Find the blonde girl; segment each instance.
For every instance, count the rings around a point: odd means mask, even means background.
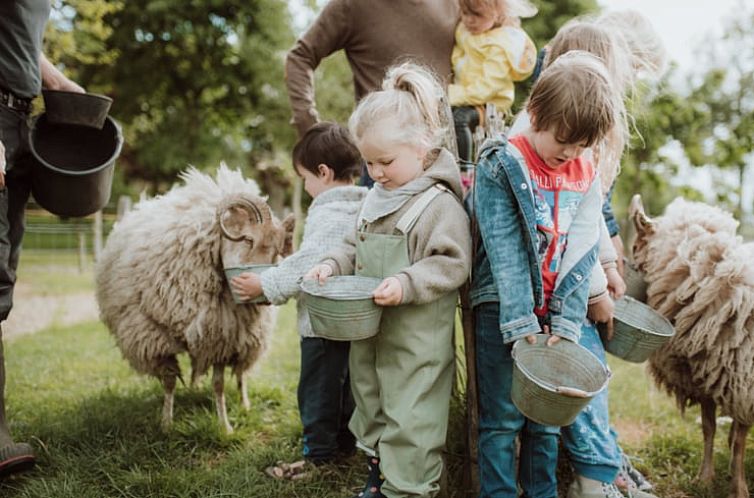
[[[351,343],[349,365],[356,408],[349,427],[357,439],[357,446],[366,453],[369,472],[360,498],[435,496],[439,489],[453,371],[452,341],[457,291],[468,275],[470,264],[470,236],[468,219],[460,203],[462,191],[458,169],[450,152],[440,147],[444,134],[440,116],[441,86],[429,71],[409,62],[389,69],[380,91],[369,94],[359,104],[350,119],[349,128],[376,184],[365,199],[352,237],[338,250],[331,253],[305,276],[323,281],[331,275],[355,274],[383,279],[373,294],[375,302],[384,307],[379,333],[372,338]]]

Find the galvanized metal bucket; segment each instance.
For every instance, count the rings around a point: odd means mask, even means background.
[[[514,362],[511,397],[514,404],[526,417],[540,424],[552,426],[569,426],[592,398],[605,389],[609,381],[610,372],[593,353],[581,346],[564,339],[549,347],[545,343],[549,335],[538,334],[536,344],[530,344],[523,338],[513,345],[512,354]]]
[[[641,302],[645,303],[647,300],[647,291],[648,285],[644,278],[643,273],[631,262],[624,258],[624,281],[626,285],[626,290],[625,294]]]
[[[365,339],[378,334],[382,311],[382,307],[375,304],[372,296],[374,289],[380,284],[381,279],[356,276],[338,276],[329,278],[321,286],[317,280],[305,280],[300,284],[304,295],[304,302],[308,312],[313,332],[316,336],[336,341],[352,341]]]
[[[263,294],[252,300],[243,300],[239,297],[230,283],[233,278],[247,272],[252,272],[258,274],[260,274],[269,269],[278,266],[275,264],[250,264],[240,266],[224,268],[225,276],[233,296],[234,302],[241,304],[260,304],[262,303],[269,304],[266,298]]]
[[[670,339],[674,335],[675,330],[669,321],[650,307],[627,295],[615,302],[614,321],[614,335],[610,341],[603,340],[606,351],[620,358],[630,362],[640,363],[644,361],[657,349]]]

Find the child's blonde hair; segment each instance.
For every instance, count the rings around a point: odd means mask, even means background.
[[[390,134],[386,139],[391,143],[416,145],[429,151],[440,146],[443,141],[445,132],[444,121],[441,117],[441,103],[444,97],[444,90],[432,71],[416,63],[406,62],[389,69],[382,83],[382,90],[373,92],[362,99],[349,119],[349,130],[358,144],[368,132],[389,120],[391,126],[381,127],[381,132]]]
[[[521,18],[533,17],[539,10],[527,0],[459,0],[459,5],[462,13],[473,14],[484,14],[493,13],[497,15],[495,25],[497,27],[507,23],[517,24]]]
[[[629,48],[631,64],[635,72],[641,72],[652,78],[659,78],[665,70],[667,59],[667,54],[663,42],[647,17],[635,10],[629,9],[625,10],[609,11],[595,18],[594,23],[616,32],[623,37]]]
[[[634,73],[631,67],[630,50],[623,37],[613,33],[605,27],[585,20],[578,19],[569,22],[558,30],[557,34],[548,45],[544,65],[545,69],[564,54],[574,50],[585,51],[598,57],[607,69],[614,92],[618,96],[613,106],[615,125],[593,148],[595,162],[601,174],[601,184],[603,192],[608,191],[620,169],[620,161],[630,135],[629,118],[625,105],[624,99],[625,93],[630,93],[633,87]]]
[[[615,107],[620,98],[611,81],[609,73],[601,59],[586,51],[572,51],[563,55],[550,64],[542,73],[533,87],[527,106],[533,128],[538,131],[551,131],[559,141],[566,143],[592,145],[599,142],[615,127],[616,121]]]

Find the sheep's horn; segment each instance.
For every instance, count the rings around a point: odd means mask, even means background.
[[[229,209],[237,206],[247,210],[256,217],[259,224],[264,223],[265,215],[269,218],[269,213],[262,212],[257,204],[245,197],[241,196],[232,196],[223,200],[218,207],[216,213],[218,223],[222,232],[225,237],[233,241],[239,241],[244,239],[244,234],[232,235],[227,229],[224,224],[223,219],[225,212]]]
[[[632,198],[629,207],[629,215],[631,219],[633,219],[637,229],[646,228],[654,224],[653,220],[646,215],[640,194],[635,194]]]

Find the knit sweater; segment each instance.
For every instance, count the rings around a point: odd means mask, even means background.
[[[330,0],[309,29],[296,43],[286,57],[285,77],[295,125],[300,136],[313,124],[319,120],[314,97],[314,71],[319,65],[322,59],[342,49],[345,51],[353,76],[355,95],[357,101],[369,92],[379,89],[387,69],[400,60],[411,59],[429,66],[447,83],[451,74],[451,56],[454,39],[454,30],[459,17],[457,0]]]
[[[276,267],[266,271],[261,276],[261,283],[264,295],[272,304],[283,304],[290,298],[299,295],[299,280],[310,269],[320,261],[324,254],[343,243],[344,239],[353,229],[360,206],[367,191],[365,187],[345,186],[332,188],[321,193],[315,198],[310,206],[304,228],[302,242],[299,250],[284,260]],[[303,337],[313,337],[308,314],[300,299],[297,303],[297,317],[299,333]]]
[[[446,186],[453,192],[445,192],[435,198],[423,212],[408,234],[408,257],[411,265],[394,275],[400,282],[403,291],[402,304],[424,304],[436,300],[444,294],[458,289],[470,275],[471,243],[469,221],[460,201],[462,191],[459,170],[451,154],[443,148],[434,162],[423,173]],[[355,270],[356,236],[355,225],[352,225],[350,234],[343,244],[324,258],[323,262],[332,266],[334,274],[353,274]],[[374,221],[363,228],[367,233],[394,234],[398,221],[422,194],[417,194],[398,210]]]

